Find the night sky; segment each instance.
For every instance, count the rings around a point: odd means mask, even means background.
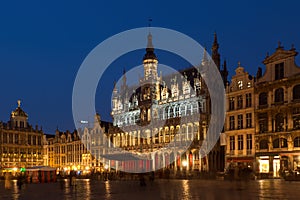
[[[93,48],[110,36],[129,29],[148,26],[148,19],[153,18],[152,26],[173,29],[181,32],[191,37],[210,50],[213,40],[213,32],[217,32],[222,62],[226,58],[231,77],[238,62],[251,74],[255,76],[258,65],[264,68],[262,61],[265,57],[267,52],[274,53],[279,40],[286,49],[290,49],[293,43],[298,51],[300,47],[300,22],[300,1],[230,1],[196,1],[192,3],[188,1],[81,1],[28,1],[6,1],[0,3],[0,65],[1,69],[0,120],[5,122],[9,120],[10,112],[17,107],[17,100],[22,99],[22,108],[28,113],[30,124],[42,126],[45,133],[54,133],[57,126],[61,130],[75,130],[72,115],[72,90],[77,71],[84,59]],[[111,92],[114,80],[118,80],[122,74],[124,68],[127,70],[134,66],[142,64],[143,50],[124,55],[110,66],[105,77],[99,82],[96,98],[96,110],[100,113],[103,120],[110,120],[110,98],[106,98]],[[165,52],[156,52],[160,62],[178,69],[188,67],[188,63],[176,58]],[[300,58],[295,59],[299,65]]]

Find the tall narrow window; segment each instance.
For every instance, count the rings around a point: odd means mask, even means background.
[[[243,115],[238,115],[238,129],[242,129],[243,127]]]
[[[234,110],[234,97],[231,97],[229,100],[229,110]]]
[[[230,124],[229,130],[230,128],[230,130],[234,130],[235,128],[235,121],[234,116],[230,116],[229,118],[230,122],[229,121]]]
[[[268,130],[268,117],[267,113],[261,113],[258,115],[259,125],[259,132],[262,133],[267,132]]]
[[[267,94],[266,92],[262,92],[264,93],[260,93],[259,96],[259,105],[267,105],[268,104],[267,99],[268,101]]]
[[[238,135],[238,150],[243,150],[243,135]]]
[[[283,131],[284,129],[284,118],[283,114],[280,113],[276,115],[275,118],[275,131],[278,132]]]
[[[293,111],[293,116],[292,114],[293,120],[293,129],[298,130],[300,129],[300,107],[296,108],[294,108]]]
[[[275,64],[275,80],[278,80],[284,78],[284,64],[283,62],[281,63]]]
[[[246,116],[246,128],[251,128],[252,126],[252,113],[247,113]]]
[[[253,149],[252,148],[252,134],[247,134],[247,150]]]
[[[279,88],[275,90],[275,102],[279,103],[277,102],[283,102],[284,100],[284,92],[283,88]]]
[[[235,150],[235,137],[234,136],[230,136],[230,150]]]
[[[241,95],[240,94],[237,98],[237,108],[239,109],[243,108],[243,96]]]
[[[300,100],[300,84],[295,86],[293,88],[293,100]]]
[[[246,96],[246,106],[247,108],[252,106],[252,98],[251,93],[247,93]]]

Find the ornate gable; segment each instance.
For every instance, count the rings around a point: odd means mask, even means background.
[[[297,53],[293,47],[291,50],[284,50],[281,46],[276,49],[275,54],[274,52],[271,56],[267,56],[263,62],[266,66],[266,64],[274,62],[282,59],[286,59],[287,58],[296,56],[298,53],[298,51]]]

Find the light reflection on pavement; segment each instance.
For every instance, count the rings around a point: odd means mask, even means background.
[[[66,180],[62,182],[41,184],[25,184],[20,191],[16,185],[16,181],[14,181],[11,190],[4,189],[4,181],[0,181],[0,199],[11,199],[15,200],[19,199],[32,200],[40,199],[44,200],[51,199],[82,199],[86,200],[95,199],[107,199],[111,200],[126,199],[140,199],[144,200],[149,199],[167,199],[165,200],[174,199],[228,199],[232,200],[237,199],[300,199],[300,182],[286,182],[283,180],[261,180],[245,182],[239,181],[234,182],[217,180],[156,180],[153,182],[147,182],[147,186],[143,187],[140,186],[138,181],[100,181],[84,179],[78,180],[76,186],[69,186],[69,182]]]

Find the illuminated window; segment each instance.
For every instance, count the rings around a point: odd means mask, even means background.
[[[243,89],[243,81],[238,81],[238,87],[240,90]]]

